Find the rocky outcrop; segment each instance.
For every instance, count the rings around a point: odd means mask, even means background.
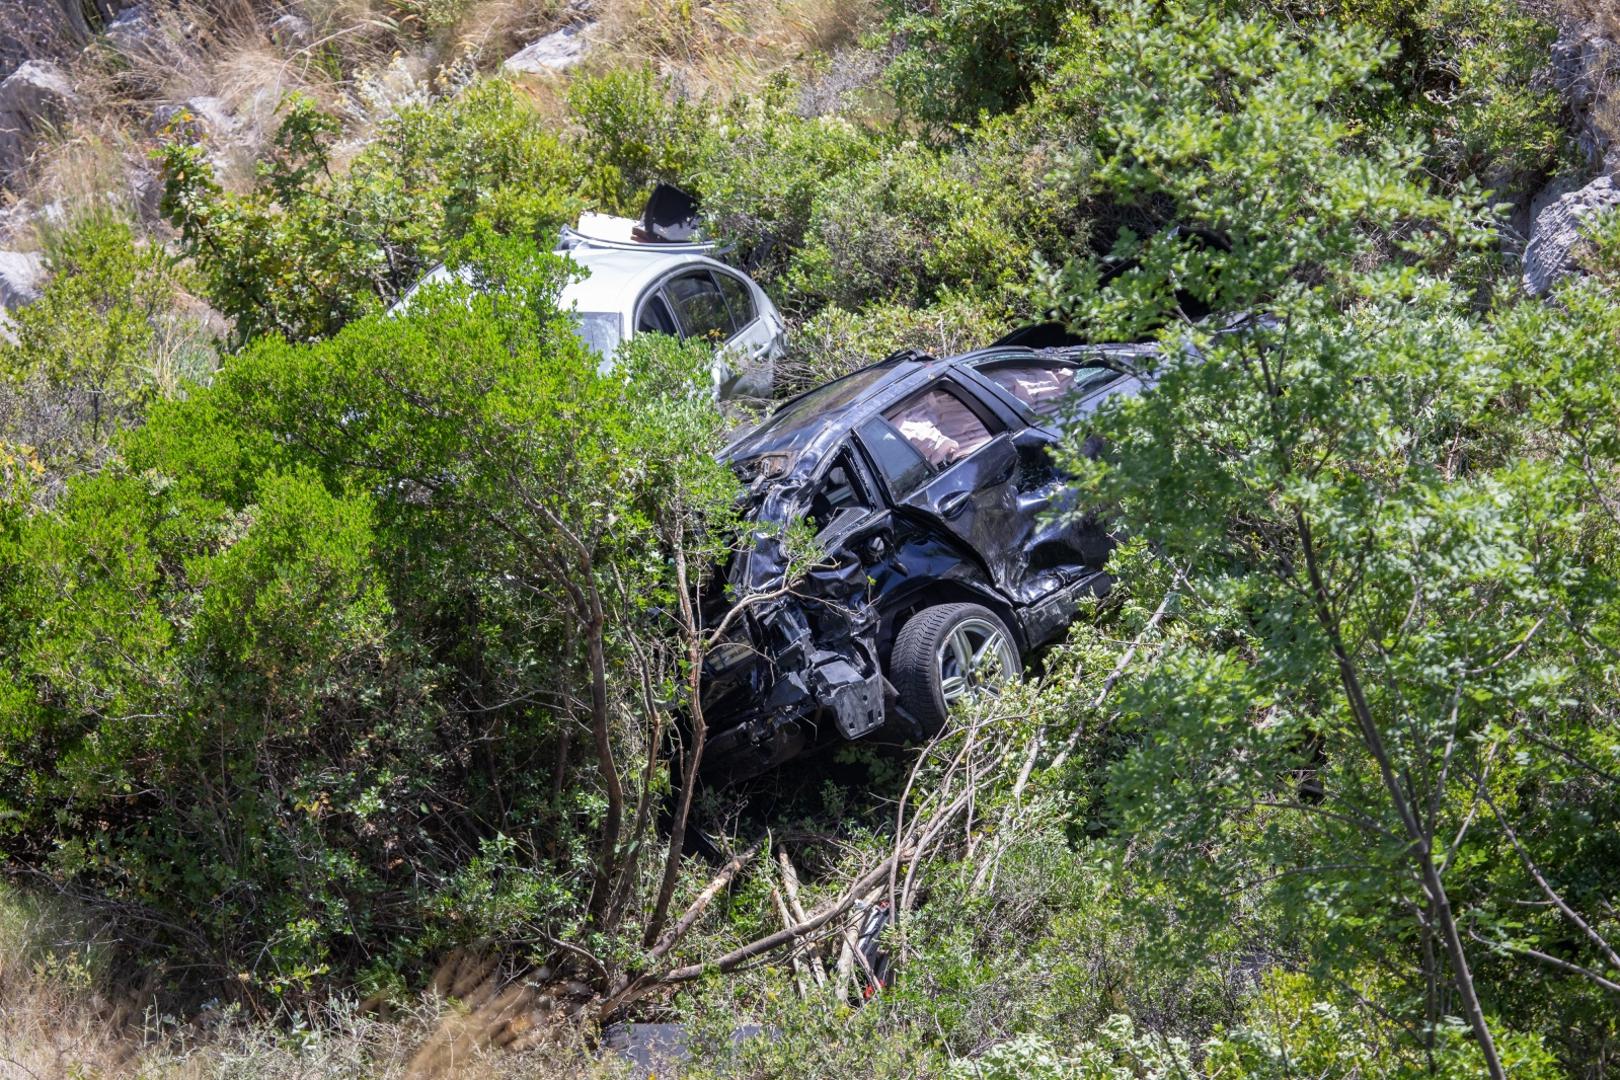
[[[45,268],[42,256],[29,252],[0,251],[0,311],[25,305],[37,298],[45,277]]]
[[[1552,83],[1563,99],[1573,121],[1573,134],[1587,166],[1581,173],[1557,177],[1536,196],[1530,207],[1527,244],[1523,256],[1523,284],[1532,295],[1546,295],[1560,279],[1579,271],[1577,256],[1584,226],[1593,216],[1620,205],[1620,188],[1615,181],[1620,172],[1620,36],[1620,18],[1589,14],[1584,18],[1569,16],[1562,20],[1551,58]]]
[[[503,62],[503,71],[521,74],[547,74],[565,70],[579,63],[585,55],[591,23],[582,23],[564,27],[540,38]]]
[[[80,0],[0,0],[0,78],[4,78],[30,59],[59,59],[90,39],[92,30]]]
[[[1577,143],[1591,165],[1611,174],[1620,170],[1620,145],[1616,145],[1620,126],[1620,44],[1596,21],[1565,19],[1552,52],[1552,73],[1554,86],[1564,99],[1574,118]]]
[[[130,5],[129,0],[0,0],[0,188],[6,187],[26,158],[41,127],[58,119],[61,110],[72,98],[72,88],[58,65],[74,55]]]
[[[1559,279],[1577,271],[1576,255],[1584,224],[1597,213],[1620,206],[1620,188],[1612,177],[1604,176],[1582,187],[1551,199],[1535,218],[1523,261],[1523,277],[1525,288],[1533,295],[1545,295]]]
[[[26,160],[33,139],[44,127],[62,120],[75,94],[71,84],[61,69],[49,61],[28,60],[0,82],[0,182],[11,176]]]

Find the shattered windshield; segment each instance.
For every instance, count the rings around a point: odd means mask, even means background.
[[[579,336],[592,351],[603,357],[612,357],[620,342],[620,318],[617,312],[576,312],[574,316]]]

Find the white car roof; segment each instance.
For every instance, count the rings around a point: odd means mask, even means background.
[[[562,253],[590,272],[587,277],[570,283],[561,291],[558,307],[565,311],[573,307],[582,312],[612,312],[633,315],[628,309],[647,286],[665,274],[685,266],[707,266],[727,269],[724,264],[699,254],[662,251],[655,248],[598,248],[583,245]],[[408,307],[414,295],[424,286],[451,282],[459,276],[441,263],[420,279],[391,310],[398,311]]]
[[[715,260],[694,253],[673,253],[641,248],[631,250],[582,246],[563,253],[590,273],[586,278],[571,283],[562,290],[558,306],[566,311],[572,305],[582,312],[626,312],[645,288],[664,275],[686,266],[725,267]]]

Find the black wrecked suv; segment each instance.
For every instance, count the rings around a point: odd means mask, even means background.
[[[785,402],[765,421],[732,442],[723,455],[747,485],[751,520],[779,524],[808,519],[826,556],[783,592],[785,557],[779,530],[761,530],[727,569],[728,596],[752,596],[729,639],[711,651],[705,663],[703,701],[709,733],[705,773],[713,779],[738,779],[762,772],[818,744],[886,731],[916,739],[933,734],[960,696],[1016,675],[1031,652],[1063,634],[1083,597],[1107,590],[1103,567],[1112,545],[1103,524],[1062,504],[1068,491],[1050,453],[1062,426],[1077,423],[1110,395],[1138,393],[1144,383],[1133,371],[1152,345],[1032,347],[1014,336],[988,348],[945,360],[906,350]]]

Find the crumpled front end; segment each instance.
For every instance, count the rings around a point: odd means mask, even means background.
[[[868,734],[884,723],[888,690],[876,644],[878,616],[867,595],[866,569],[857,558],[835,550],[792,583],[785,582],[789,562],[779,534],[769,527],[755,532],[753,547],[737,556],[728,575],[732,602],[742,607],[726,640],[709,652],[704,669],[704,712],[709,734],[705,758],[706,774],[737,781],[779,765],[835,733],[849,740]],[[793,487],[772,491],[757,520],[785,524],[790,517]]]

